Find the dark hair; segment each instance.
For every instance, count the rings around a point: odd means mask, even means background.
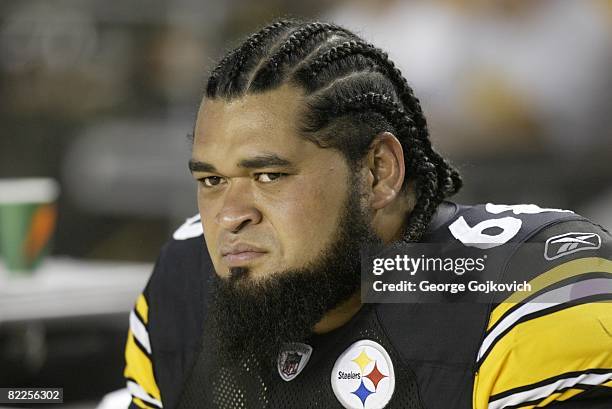
[[[416,204],[408,219],[405,229],[405,240],[416,241],[420,239],[440,202],[458,191],[462,184],[459,174],[432,148],[426,120],[419,102],[406,80],[383,51],[365,42],[349,30],[330,23],[280,20],[269,25],[247,38],[239,47],[228,53],[211,73],[206,89],[206,97],[230,99],[251,93],[259,93],[274,89],[283,84],[290,84],[302,88],[305,92],[307,109],[300,127],[303,135],[320,146],[338,149],[352,166],[358,165],[367,152],[375,136],[385,131],[392,132],[402,144],[407,176],[403,187],[404,191],[410,179],[415,180]]]

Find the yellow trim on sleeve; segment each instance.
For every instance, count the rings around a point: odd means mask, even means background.
[[[146,409],[154,409],[153,407],[149,406],[143,401],[141,399],[134,397],[132,397],[132,400],[135,405],[141,408]]]
[[[154,377],[153,367],[151,361],[147,355],[136,345],[133,334],[130,329],[128,333],[128,337],[125,350],[126,368],[125,366],[124,375],[126,378],[130,378],[137,382],[147,393],[157,400],[161,402],[160,392]]]
[[[612,338],[600,324],[598,318],[612,313],[612,302],[594,302],[569,307],[516,325],[495,344],[481,366],[476,376],[473,394],[475,408],[482,409],[487,408],[490,396],[540,382],[565,373],[600,368],[612,368]]]
[[[142,318],[143,319],[145,324],[148,324],[148,304],[143,294],[140,294],[136,302],[136,306],[135,308],[138,313]]]
[[[612,274],[612,261],[598,257],[588,257],[570,261],[555,267],[539,275],[530,281],[532,291],[526,292],[516,292],[501,303],[492,311],[487,329],[488,330],[512,307],[534,293],[558,281],[590,272],[603,272]]]

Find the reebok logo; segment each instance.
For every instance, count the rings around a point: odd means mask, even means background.
[[[549,238],[546,242],[544,256],[548,260],[552,260],[583,250],[595,250],[601,248],[601,239],[599,235],[595,233],[591,233],[571,232]]]

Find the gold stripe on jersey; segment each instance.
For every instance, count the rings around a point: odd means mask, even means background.
[[[529,296],[552,284],[568,278],[591,272],[602,272],[612,274],[612,261],[598,257],[587,257],[566,262],[551,269],[541,274],[529,281],[532,291],[528,292],[516,292],[501,303],[492,311],[487,329],[488,330],[499,321],[500,318],[504,316],[506,312]]]
[[[574,396],[575,396],[581,393],[585,392],[585,389],[569,389],[559,394],[563,396],[561,396],[557,399],[555,400],[565,401],[563,400],[568,400]]]
[[[136,304],[135,308],[137,312],[142,319],[144,323],[144,324],[148,324],[148,304],[143,294],[140,294],[136,302]]]
[[[558,377],[564,373],[593,370],[612,368],[612,338],[597,318],[612,314],[612,304],[608,302],[593,302],[572,306],[517,324],[494,345],[482,363],[476,375],[473,396],[475,409],[489,408],[489,398],[500,393],[509,394],[517,388],[524,393],[531,385],[539,383],[539,388],[546,379]],[[566,390],[558,397],[563,398],[569,394]],[[602,383],[609,380],[602,379]]]
[[[159,401],[161,401],[160,392],[155,379],[151,360],[141,348],[137,345],[133,333],[129,329],[125,352],[126,366],[124,372],[124,377],[132,379],[144,389],[150,396]]]
[[[156,409],[151,406],[149,406],[144,402],[140,399],[135,397],[132,397],[132,402],[137,406],[140,408],[147,409]]]

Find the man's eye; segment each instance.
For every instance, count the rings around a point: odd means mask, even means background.
[[[210,177],[206,177],[199,179],[199,181],[203,186],[208,187],[214,187],[222,183],[223,180],[224,179],[218,176],[208,176]]]
[[[282,173],[257,173],[255,179],[258,181],[264,183],[269,183],[279,179],[284,176],[286,175]]]

